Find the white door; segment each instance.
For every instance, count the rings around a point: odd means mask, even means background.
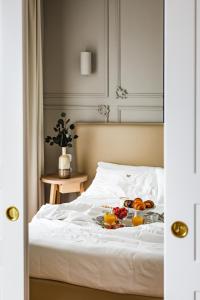
[[[166,124],[165,129],[165,157],[166,179],[166,219],[165,276],[165,300],[200,300],[200,0],[165,0],[165,120]],[[187,232],[187,227],[179,223],[174,225],[174,235],[171,226],[175,221],[181,221],[188,226],[188,235]]]
[[[23,65],[22,52],[23,48],[22,31],[22,0],[0,0],[0,300],[22,300],[27,299],[25,295],[26,282],[24,279],[26,273],[25,254],[25,245],[26,241],[24,215],[25,217],[24,200],[24,164],[23,160],[24,136],[24,125],[23,116],[24,112],[23,103]]]

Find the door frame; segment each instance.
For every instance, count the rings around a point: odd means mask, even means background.
[[[6,125],[2,127],[3,139],[4,145],[2,148],[2,153],[3,161],[1,173],[2,195],[1,209],[2,233],[1,264],[2,268],[2,290],[1,290],[3,297],[9,300],[14,298],[21,300],[29,300],[28,241],[27,203],[26,190],[26,107],[27,82],[26,78],[27,70],[26,42],[27,38],[26,29],[26,22],[27,0],[0,0],[0,22],[1,29],[0,36],[3,47],[0,50],[2,66],[1,81],[1,104],[2,114],[1,123]],[[15,206],[16,219],[7,213],[9,208]]]
[[[26,134],[24,134],[24,188],[24,234],[25,248],[24,250],[26,255],[25,259],[24,282],[25,291],[24,289],[24,299],[29,299],[29,278],[28,257],[29,257],[28,252],[28,217],[27,213],[28,209],[27,208],[28,204],[26,200],[25,202],[27,192],[26,189],[27,184],[26,183],[26,168],[27,170],[26,163]],[[23,70],[23,74],[24,96],[23,94],[24,102],[24,133],[26,132],[26,106],[27,84],[27,1],[25,0],[17,0],[22,2],[23,12],[23,57],[24,63]],[[164,37],[163,42],[164,42],[163,65],[163,77],[165,80],[165,62],[166,64],[165,57],[165,28],[166,12],[165,8],[167,0],[163,0],[164,6],[164,10],[163,15],[164,19],[163,26]],[[163,109],[165,112],[165,88],[163,85],[164,95],[163,105]],[[165,223],[165,234],[169,229]],[[163,122],[165,125],[165,120],[163,116]],[[166,148],[166,143],[165,146]]]
[[[24,151],[24,245],[25,247],[24,252],[26,256],[24,260],[24,300],[29,300],[30,291],[29,290],[29,245],[28,212],[28,201],[25,200],[28,199],[27,183],[28,183],[27,177],[28,175],[27,169],[28,171],[27,160],[27,123],[27,108],[28,86],[28,0],[22,0],[22,16],[23,18],[22,23],[23,53],[23,85],[24,89],[23,94],[24,116],[23,124],[24,136],[24,143],[23,147]]]

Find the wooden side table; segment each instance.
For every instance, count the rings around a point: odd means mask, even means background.
[[[70,178],[64,179],[58,178],[60,177],[56,174],[49,175],[45,176],[42,176],[41,181],[44,183],[50,184],[51,185],[50,194],[50,198],[49,203],[52,204],[59,204],[60,202],[60,193],[64,194],[65,193],[79,192],[80,193],[84,192],[84,182],[86,182],[88,178],[88,176],[84,174],[76,173],[72,173]]]

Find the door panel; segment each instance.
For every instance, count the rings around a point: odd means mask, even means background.
[[[176,299],[187,300],[198,299],[199,295],[197,292],[200,288],[199,240],[200,211],[199,186],[200,181],[199,164],[199,122],[200,114],[199,107],[200,103],[199,94],[200,82],[198,78],[200,69],[199,66],[199,18],[200,0],[169,0],[165,2],[165,119],[166,123],[165,132],[165,157],[166,179],[166,222],[165,273],[165,300],[172,300]],[[185,222],[188,226],[189,230],[188,235],[184,238],[178,238],[173,235],[171,231],[171,226],[176,220]]]
[[[25,218],[24,201],[24,114],[23,95],[24,91],[23,76],[23,31],[22,33],[23,4],[23,0],[0,0],[0,95],[0,109],[1,113],[0,118],[0,168],[0,253],[0,292],[1,300],[21,300],[25,299],[25,260],[26,254],[24,249],[26,240],[24,227],[25,225],[24,218]],[[15,221],[9,220],[6,215],[6,209],[12,206],[16,206],[19,211],[19,219]]]

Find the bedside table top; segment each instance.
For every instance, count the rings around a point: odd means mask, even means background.
[[[54,184],[61,185],[59,184],[72,183],[78,182],[81,183],[87,181],[88,177],[86,174],[76,173],[72,173],[70,178],[65,179],[59,178],[58,174],[51,174],[44,176],[41,177],[41,181],[45,183]]]

